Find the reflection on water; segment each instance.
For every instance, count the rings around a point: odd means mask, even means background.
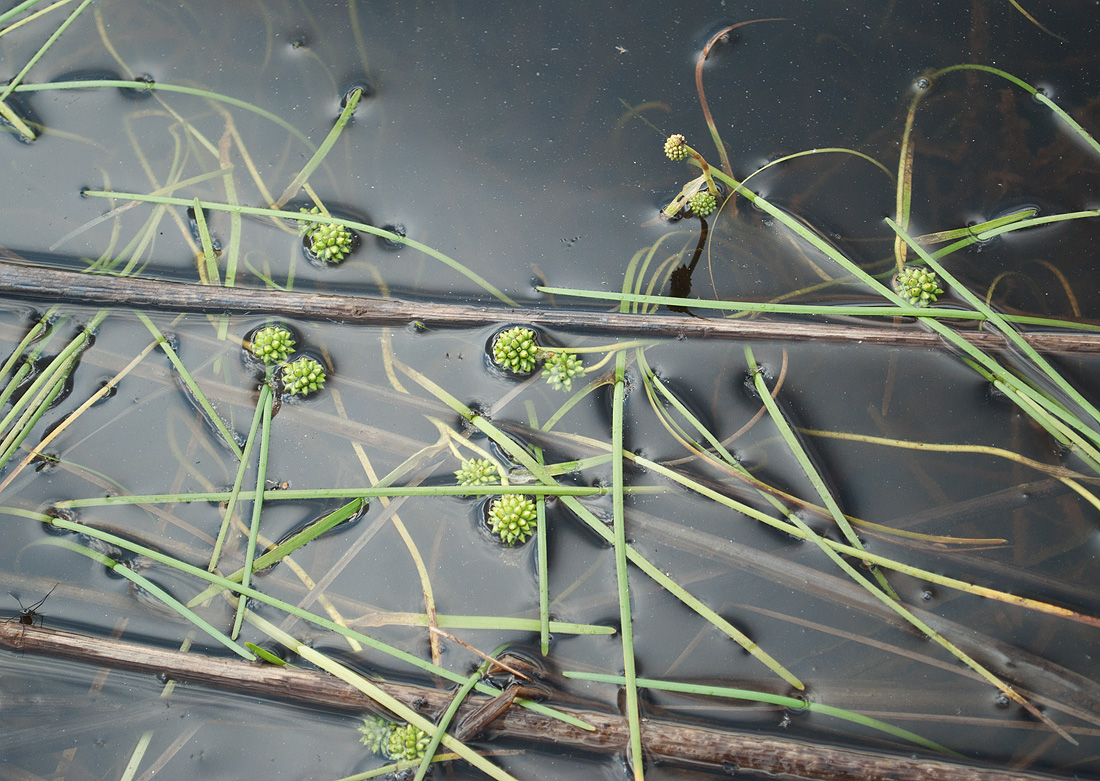
[[[702,67],[708,105],[739,179],[784,155],[829,147],[856,149],[885,167],[840,152],[802,157],[761,171],[747,185],[817,229],[835,248],[888,280],[891,273],[899,146],[914,89],[926,92],[914,119],[910,232],[918,235],[982,222],[1033,205],[1044,215],[1090,208],[1098,155],[1027,93],[988,73],[959,72],[921,83],[929,71],[968,61],[994,65],[1038,87],[1090,131],[1100,130],[1094,20],[1086,13],[1042,8],[1043,31],[1005,1],[886,8],[877,3],[593,4],[194,3],[93,4],[23,78],[25,84],[136,78],[229,96],[260,109],[164,89],[142,93],[110,86],[14,93],[11,106],[45,131],[30,145],[8,137],[0,229],[4,253],[79,269],[197,282],[234,275],[235,285],[497,304],[478,277],[522,304],[578,306],[535,285],[618,291],[627,273],[642,292],[744,300],[868,301],[866,289],[742,198],[707,219],[660,220],[659,212],[697,171],[663,157],[663,137],[678,131],[716,167],[721,160],[701,112],[693,74],[699,50],[723,26],[758,17],[784,17],[735,30]],[[761,410],[741,343],[659,335],[642,355],[628,350],[624,448],[675,473],[628,462],[626,484],[649,488],[626,498],[627,539],[639,553],[805,681],[809,700],[890,721],[977,761],[1088,773],[1096,752],[1095,627],[960,593],[915,573],[888,575],[896,594],[963,649],[1004,674],[1081,742],[1072,747],[853,586],[815,547],[714,501],[715,493],[777,516],[767,496],[831,539],[842,539],[799,462]],[[793,341],[752,345],[783,411],[844,514],[925,537],[896,537],[874,524],[856,527],[866,549],[933,573],[1100,614],[1094,586],[1095,509],[1084,495],[1088,465],[952,353]],[[416,378],[418,372],[550,464],[581,459],[559,477],[567,486],[611,486],[612,392],[604,385],[564,411],[569,394],[492,369],[484,352],[493,333],[523,316],[508,308],[497,325],[478,329],[385,329],[288,318],[296,343],[329,369],[324,394],[280,403],[272,421],[265,481],[282,489],[362,489],[396,472],[396,484],[450,485],[461,458],[480,456],[517,470],[516,461]],[[357,719],[186,685],[166,694],[153,678],[3,651],[0,702],[12,731],[0,752],[25,773],[116,778],[132,760],[138,776],[236,778],[263,773],[338,778],[382,765],[358,744]],[[349,621],[354,628],[425,659],[434,651],[420,621],[427,578],[440,616],[539,616],[538,549],[502,547],[484,527],[483,497],[374,498],[365,518],[309,544],[253,582],[266,595]],[[240,463],[174,365],[156,348],[1,491],[0,506],[38,513],[63,501],[121,494],[229,492]],[[0,582],[27,606],[60,583],[41,610],[47,626],[215,654],[225,650],[129,581],[55,543],[37,522],[8,517]],[[1093,222],[1081,219],[982,241],[944,260],[964,284],[1008,313],[1093,319],[1098,304],[1087,270]],[[630,573],[638,675],[794,694],[795,690],[639,570]],[[229,430],[243,442],[251,427],[263,368],[241,359],[242,340],[266,318],[157,314],[154,320]],[[549,608],[552,620],[604,627],[620,624],[614,549],[561,499],[546,503]],[[353,117],[303,191],[286,196],[292,213],[317,197],[333,215],[391,230],[446,254],[469,273],[388,238],[360,235],[343,264],[309,263],[295,223],[194,207],[193,201],[272,205],[327,137],[352,86],[366,89]],[[64,515],[204,568],[229,499],[84,507]],[[823,714],[644,690],[643,716],[882,749],[882,735]],[[67,390],[31,432],[26,449],[88,399],[154,339],[133,313],[115,311],[102,321]],[[520,778],[617,774],[621,764],[574,751],[487,741],[480,746],[532,751],[493,760]],[[553,634],[548,669],[623,674],[621,636]],[[439,681],[373,651],[357,655],[332,632],[294,621],[286,630],[362,671],[434,687]],[[334,496],[265,502],[260,532],[274,542],[347,501]],[[60,21],[48,15],[0,38],[0,74],[16,75]],[[201,591],[191,577],[108,545],[98,547],[183,602]],[[538,658],[538,630],[451,628],[485,653],[506,642]],[[565,330],[545,334],[542,343],[575,349],[592,368],[616,339]],[[9,300],[0,319],[6,355],[47,308]],[[65,306],[41,353],[51,359],[97,310]],[[616,686],[555,678],[556,694],[619,708]],[[242,566],[252,503],[243,500],[228,535],[226,573]],[[1062,354],[1058,370],[1094,399],[1095,359]],[[107,190],[181,197],[191,205],[156,206],[80,193]],[[466,676],[480,660],[447,640],[441,665]],[[213,601],[202,615],[228,632],[237,603]],[[578,500],[600,522],[615,517],[609,495]],[[572,388],[609,376],[613,356]],[[671,488],[678,477],[713,494]],[[721,316],[707,309],[678,307],[701,319]],[[684,777],[658,764],[648,777]],[[647,381],[644,359],[670,396]],[[283,612],[252,605],[276,624]],[[267,640],[247,625],[241,640]]]

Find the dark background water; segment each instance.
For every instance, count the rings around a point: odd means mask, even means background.
[[[661,240],[657,262],[696,247],[698,221],[663,222],[657,213],[693,173],[662,155],[663,136],[678,131],[716,164],[694,86],[695,59],[709,37],[730,23],[761,17],[786,17],[745,27],[714,51],[704,70],[709,104],[739,177],[782,155],[820,147],[854,147],[895,170],[905,113],[922,73],[966,61],[993,65],[1037,86],[1091,131],[1100,130],[1095,6],[1028,8],[1064,42],[1044,33],[1006,2],[523,3],[200,2],[96,2],[29,74],[28,83],[133,74],[235,96],[277,114],[317,145],[331,128],[348,88],[370,87],[354,118],[311,183],[325,202],[446,252],[523,303],[570,305],[538,294],[535,284],[618,291],[631,256]],[[112,88],[24,95],[49,132],[30,146],[1,137],[0,246],[73,268],[127,244],[154,211],[141,205],[95,224],[116,203],[79,196],[85,187],[141,193],[218,168],[197,134],[217,147],[230,117],[263,181],[276,197],[312,154],[305,144],[265,118],[177,94],[137,100]],[[30,773],[117,778],[142,730],[154,730],[149,758],[196,729],[157,777],[340,777],[378,765],[357,746],[354,720],[183,686],[161,703],[155,679],[113,672],[93,695],[93,669],[4,653],[0,681],[6,722],[26,731],[0,752]],[[859,642],[863,638],[929,654],[929,643],[808,590],[752,573],[735,561],[638,531],[635,546],[806,679],[815,701],[875,713],[976,759],[1094,774],[1095,738],[1086,726],[1075,750],[999,704],[992,688]],[[1094,576],[1095,510],[1062,488],[998,510],[957,504],[1037,480],[1037,473],[988,456],[918,453],[815,438],[810,445],[847,513],[930,533],[1009,539],[1004,547],[953,556],[871,540],[870,547],[940,572],[1098,612]],[[1091,208],[1099,160],[1027,94],[992,76],[953,74],[936,82],[917,115],[913,189],[913,232],[951,229],[1033,203],[1046,213]],[[757,358],[776,375],[788,351],[783,402],[804,427],[1006,448],[1048,464],[1061,457],[1048,439],[948,353],[792,344],[756,344]],[[0,503],[33,509],[104,491],[97,473],[133,492],[226,485],[234,474],[157,358],[69,431],[57,446],[65,467],[21,477]],[[302,341],[331,356],[347,418],[427,444],[440,435],[425,413],[454,426],[454,416],[434,402],[415,404],[390,388],[383,363],[388,338],[395,355],[465,399],[492,406],[516,384],[487,368],[482,349],[494,331],[396,331],[297,321]],[[447,498],[404,502],[400,512],[429,564],[440,612],[535,616],[534,547],[508,552],[484,543],[477,502]],[[94,565],[43,545],[39,526],[10,517],[0,560],[5,585],[27,603],[62,583],[44,607],[49,625],[179,644],[187,630]],[[412,249],[386,250],[370,237],[348,262],[330,269],[307,264],[295,234],[250,217],[243,224],[241,285],[294,276],[295,288],[491,302],[471,281]],[[1075,313],[1052,268],[1069,280],[1083,318],[1098,317],[1091,222],[1080,221],[998,240],[950,258],[951,271],[1004,307],[1066,317]],[[750,184],[800,215],[860,263],[890,260],[894,185],[884,173],[853,157],[817,156],[769,169]],[[743,203],[711,221],[711,240],[692,280],[699,297],[763,299],[816,284],[837,271]],[[641,576],[632,580],[640,674],[658,677],[775,687],[756,662]],[[904,599],[1095,679],[1095,631],[897,578]],[[744,389],[745,357],[734,342],[675,342],[650,348],[648,360],[721,438],[740,430],[759,405]],[[366,481],[330,398],[283,410],[276,419],[270,474],[297,487],[363,485]],[[561,620],[616,623],[613,556],[563,510],[551,510],[551,594]],[[775,566],[803,564],[832,573],[813,551],[701,500],[673,493],[629,502],[640,529],[653,517],[775,557]],[[361,610],[420,611],[419,586],[400,537],[387,524],[331,590]],[[857,743],[868,736],[816,715],[724,706],[655,692],[644,697],[646,710],[799,737]],[[188,367],[212,386],[249,387],[237,342],[222,342],[204,317],[162,318]],[[65,415],[150,340],[136,320],[121,312],[105,321],[57,415]],[[197,279],[186,217],[180,208],[162,217],[138,263],[152,276]],[[771,427],[760,424],[731,447],[762,479],[806,497],[813,494]],[[83,515],[191,557],[202,545],[183,527],[127,509]],[[618,638],[557,638],[549,662],[559,668],[620,672]],[[615,762],[545,752],[501,761],[521,778],[620,773]],[[628,400],[628,445],[657,460],[685,455],[637,392]],[[52,17],[0,38],[0,78],[17,72],[58,22]],[[566,398],[538,385],[493,413],[497,420],[526,422],[525,398],[545,421]],[[558,428],[608,440],[611,422],[598,398],[572,410]],[[366,526],[362,524],[303,550],[303,565],[318,578]],[[266,511],[263,530],[275,539],[326,509],[318,502]],[[364,442],[379,476],[409,456],[408,442]],[[236,147],[228,153],[241,203],[265,204]],[[213,535],[218,509],[198,504],[172,510],[172,517]],[[536,648],[525,633],[466,632],[463,638],[487,650],[506,640]],[[0,336],[14,344],[26,322],[27,304],[8,302]],[[1065,358],[1059,365],[1087,391],[1095,391],[1093,360]],[[424,655],[424,633],[390,626],[378,637]],[[173,194],[224,202],[222,180],[214,177]],[[221,400],[237,431],[247,429],[251,408]],[[277,596],[301,593],[282,573],[264,583]],[[158,569],[161,584],[188,598],[192,584]],[[214,213],[211,228],[223,245],[230,240],[230,219]],[[263,320],[239,318],[228,329],[238,340]],[[363,668],[409,676],[386,661],[368,656]],[[566,344],[608,344],[607,339],[562,332]],[[578,686],[614,707],[612,687]],[[456,650],[445,661],[463,671],[472,662]],[[582,479],[609,480],[599,468]]]

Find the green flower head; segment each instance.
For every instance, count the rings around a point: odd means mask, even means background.
[[[537,527],[537,511],[534,501],[529,497],[517,494],[508,494],[495,499],[490,506],[489,513],[490,530],[506,544],[510,546],[525,542]]]
[[[295,341],[290,332],[283,328],[276,326],[269,326],[256,331],[253,335],[249,348],[251,353],[266,364],[274,364],[284,362],[295,346]]]
[[[496,364],[516,374],[527,374],[533,370],[539,357],[539,348],[535,332],[531,329],[520,327],[515,327],[498,333],[492,344],[493,358]]]
[[[935,273],[927,269],[914,266],[905,266],[895,277],[893,285],[895,292],[916,307],[925,307],[936,302],[939,295],[945,292],[940,287]]]
[[[335,264],[345,259],[350,252],[354,238],[353,232],[346,227],[330,223],[322,223],[300,222],[300,234],[306,237],[307,247],[311,255],[321,262]],[[302,207],[301,212],[307,214],[318,215],[322,213],[316,206],[308,210]]]
[[[321,389],[326,381],[326,375],[320,364],[311,358],[303,357],[284,365],[282,369],[282,378],[286,394],[306,396]]]
[[[492,461],[485,459],[467,459],[462,462],[459,469],[455,473],[456,481],[459,485],[468,486],[484,485],[499,482],[499,474],[495,465]]]
[[[717,205],[715,196],[705,189],[696,193],[689,199],[688,204],[693,214],[700,217],[706,217],[716,209]]]
[[[548,354],[544,364],[542,375],[555,390],[560,389],[567,391],[571,390],[573,379],[583,377],[586,371],[583,363],[575,354],[565,351],[555,351]]]
[[[431,736],[414,725],[406,725],[404,726],[396,726],[391,729],[384,755],[393,760],[417,760],[422,759],[431,740]]]
[[[384,756],[384,750],[388,748],[390,734],[394,727],[392,723],[380,717],[372,716],[364,719],[364,723],[358,729],[361,734],[360,741],[371,753]]]
[[[333,224],[317,225],[309,234],[310,241],[309,250],[311,254],[323,262],[335,264],[343,261],[350,251],[353,239],[353,233],[345,227]]]
[[[687,149],[685,136],[679,134],[673,134],[665,141],[664,148],[665,155],[674,161],[680,161],[687,157],[689,153]]]

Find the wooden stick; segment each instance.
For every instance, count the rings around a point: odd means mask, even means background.
[[[801,741],[648,720],[643,724],[643,744],[651,759],[722,770],[772,774],[784,778],[817,781],[860,781],[889,778],[895,781],[1037,781],[1056,778],[1042,774],[986,768],[938,760],[898,756],[813,744]],[[165,650],[153,647],[9,622],[0,624],[0,646],[22,653],[37,653],[261,696],[356,713],[371,712],[388,715],[362,693],[338,679],[318,671],[248,663],[239,660]],[[561,708],[595,727],[591,732],[515,706],[494,722],[487,735],[608,754],[624,754],[629,732],[624,718],[616,715]],[[407,684],[377,682],[385,691],[434,719],[449,705],[451,692]],[[458,711],[457,720],[479,709],[490,698],[475,696]]]
[[[472,327],[493,324],[519,324],[578,331],[624,334],[644,338],[706,338],[863,343],[901,347],[942,348],[940,337],[917,326],[874,326],[695,317],[672,314],[644,315],[586,311],[407,301],[398,299],[207,286],[148,279],[92,275],[14,262],[18,258],[7,252],[0,252],[0,294],[32,299],[181,312],[248,315],[271,314],[285,317],[375,325],[407,325],[414,322],[451,327]],[[1100,336],[1088,333],[1033,332],[1025,336],[1036,349],[1046,352],[1100,353]],[[1005,349],[1005,341],[995,334],[962,331],[963,337],[982,349]]]

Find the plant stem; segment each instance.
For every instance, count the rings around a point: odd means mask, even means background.
[[[294,179],[290,183],[277,201],[271,206],[275,209],[280,209],[293,198],[327,155],[350,120],[358,103],[362,96],[362,89],[356,88],[347,97],[345,105],[336,123],[315,153]]]
[[[259,525],[263,504],[262,495],[266,479],[270,442],[270,434],[274,394],[270,383],[265,381],[261,387],[258,406],[262,413],[259,455],[256,482],[256,497],[253,501],[251,521],[241,582],[246,589],[250,584],[253,568]],[[237,610],[231,635],[233,639],[237,638],[243,619],[247,598],[242,594],[238,598]]]

